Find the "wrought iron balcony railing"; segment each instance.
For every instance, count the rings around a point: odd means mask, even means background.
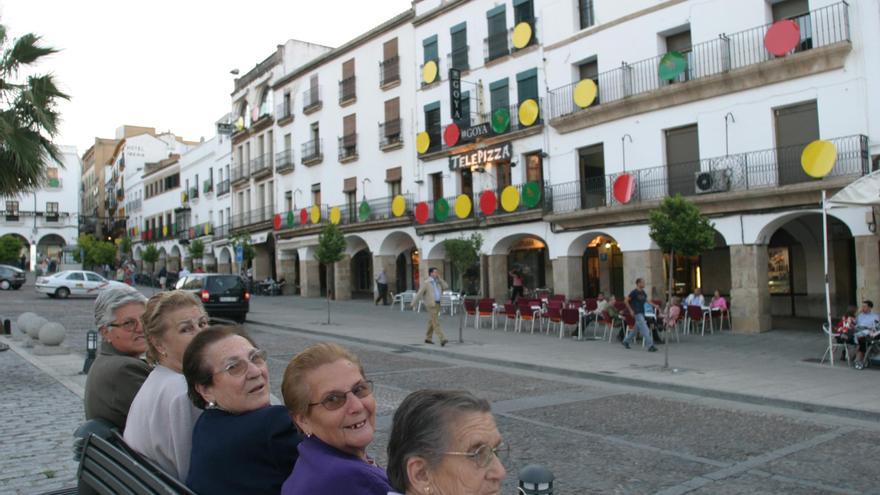
[[[345,135],[338,138],[338,158],[340,161],[352,159],[356,158],[358,155],[358,150],[357,143],[358,145],[357,133]]]
[[[293,151],[292,149],[289,149],[276,153],[275,158],[275,171],[278,173],[284,173],[289,172],[294,170]]]
[[[301,157],[303,164],[307,164],[311,162],[316,162],[322,160],[322,143],[320,138],[309,141],[303,143]]]
[[[400,144],[402,143],[402,120],[398,118],[381,123],[379,123],[379,145],[381,149]]]
[[[380,78],[380,86],[384,86],[400,81],[400,60],[398,56],[395,56],[379,62]]]
[[[356,99],[356,79],[355,75],[350,77],[339,81],[339,102],[340,104]]]

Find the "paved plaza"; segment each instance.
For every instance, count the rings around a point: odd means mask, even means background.
[[[877,493],[876,459],[880,449],[880,412],[874,388],[880,375],[876,370],[856,371],[819,365],[814,360],[822,355],[822,337],[811,330],[771,332],[757,336],[721,334],[688,337],[671,347],[670,361],[676,372],[662,370],[663,354],[625,349],[615,342],[577,341],[552,335],[515,334],[496,329],[464,330],[464,343],[458,343],[458,317],[441,319],[451,343],[444,348],[422,344],[426,315],[354,301],[331,303],[331,325],[326,324],[326,301],[293,297],[254,297],[247,327],[259,345],[269,351],[272,392],[279,397],[282,372],[293,355],[314,342],[330,339],[347,345],[362,358],[368,377],[376,383],[378,435],[370,452],[383,464],[392,411],[410,391],[427,387],[467,389],[491,401],[501,431],[511,448],[505,493],[515,493],[516,473],[528,463],[544,464],[556,475],[556,494],[618,493],[622,494]],[[26,309],[67,324],[72,355],[38,357],[19,340],[4,338],[14,349],[0,354],[0,429],[2,433],[0,493],[40,493],[74,483],[76,466],[71,459],[71,433],[82,420],[82,359],[86,331],[92,327],[92,299],[50,300],[25,290],[0,293],[0,316],[13,319]]]

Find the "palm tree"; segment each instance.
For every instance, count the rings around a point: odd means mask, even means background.
[[[60,116],[55,106],[59,99],[69,99],[68,95],[59,90],[51,74],[29,75],[23,81],[18,80],[20,72],[37,64],[42,57],[58,52],[53,48],[40,45],[40,36],[29,33],[11,41],[7,37],[6,27],[0,23],[0,196],[7,196],[31,190],[42,185],[49,160],[61,163],[59,150],[51,139],[57,134]]]

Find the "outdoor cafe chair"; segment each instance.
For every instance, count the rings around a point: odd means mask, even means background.
[[[597,324],[602,322],[603,326],[603,341],[606,337],[609,343],[613,342],[614,330],[618,324],[623,324],[623,322],[616,318],[612,318],[607,311],[603,311],[600,315],[595,321]]]
[[[492,329],[495,329],[495,321],[494,317],[495,313],[494,309],[495,301],[493,298],[483,298],[478,301],[476,316],[478,322],[479,328],[482,328],[482,322],[483,318],[488,318],[492,320]]]
[[[464,321],[465,327],[467,327],[468,318],[473,317],[473,327],[476,328],[477,310],[477,304],[476,300],[468,298],[464,298],[465,323]]]
[[[584,300],[585,308],[588,312],[592,312],[598,309],[598,300],[595,298],[588,298]]]
[[[577,330],[578,340],[582,338],[581,331],[581,319],[579,310],[576,308],[563,308],[561,311],[559,326],[560,331],[559,336],[560,340],[563,336],[563,332],[564,326],[576,326]]]
[[[549,332],[553,323],[561,323],[562,315],[561,317],[562,309],[562,305],[550,304],[544,314],[544,317],[547,321],[547,332]],[[543,324],[542,329],[543,331]]]
[[[726,317],[728,324],[728,330],[732,332],[732,324],[730,318],[730,304],[728,303],[727,309],[721,309],[719,316],[719,332],[723,331],[723,324]]]
[[[516,306],[512,303],[509,302],[503,305],[503,313],[502,313],[505,317],[504,331],[507,332],[507,326],[509,321],[513,320],[514,330],[518,331],[518,312]]]
[[[832,354],[842,348],[844,351],[844,355],[848,366],[851,365],[851,356],[848,342],[838,342],[833,333],[829,329],[827,323],[822,324],[822,330],[828,340],[829,338],[829,343],[819,363],[823,364],[827,358],[830,358]]]
[[[517,304],[517,324],[516,328],[518,333],[522,330],[522,321],[531,321],[531,328],[529,332],[534,333],[534,328],[535,320],[539,318],[541,313],[540,307],[533,306],[530,301],[519,300]]]
[[[696,333],[696,327],[698,321],[701,326],[701,336],[705,335],[706,322],[709,321],[710,332],[714,334],[711,318],[711,313],[700,306],[696,305],[689,305],[687,308],[687,319],[686,323],[687,327],[687,333],[689,333],[691,326],[694,328],[694,333]]]

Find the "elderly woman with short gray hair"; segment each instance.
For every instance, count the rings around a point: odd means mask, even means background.
[[[120,430],[124,430],[132,401],[150,372],[151,368],[141,357],[147,349],[141,318],[145,310],[146,297],[132,287],[121,287],[105,290],[99,294],[94,305],[95,324],[101,335],[102,339],[97,358],[89,370],[85,386],[84,405],[86,419],[102,419],[112,424]]]
[[[421,390],[412,393],[404,399],[394,414],[393,423],[388,445],[388,478],[393,488],[403,495],[485,495],[501,493],[502,483],[507,473],[502,463],[507,455],[507,449],[498,430],[488,402],[465,391]]]

